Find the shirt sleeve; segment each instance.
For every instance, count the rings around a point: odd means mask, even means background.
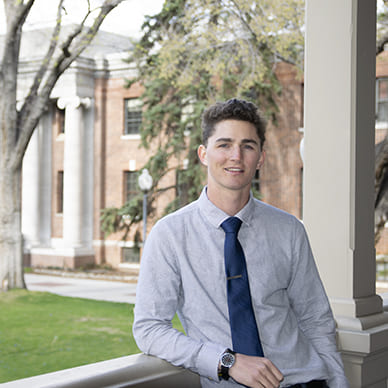
[[[142,257],[141,265],[136,294],[135,315],[133,327],[134,337],[140,350],[147,354],[156,356],[166,360],[174,365],[188,368],[194,372],[213,380],[218,380],[218,363],[221,355],[226,348],[222,345],[210,342],[201,342],[187,336],[181,332],[173,328],[171,322],[177,311],[182,298],[181,278],[179,264],[174,252],[173,245],[169,240],[165,225],[158,223],[154,227],[148,237]]]
[[[349,385],[344,372],[342,360],[336,344],[336,327],[335,322],[328,299],[319,275],[312,253],[306,232],[302,223],[296,221],[293,257],[293,263],[292,276],[288,290],[290,301],[297,318],[299,326],[303,332],[309,339],[317,352],[326,365],[329,377],[328,384],[330,388],[347,388]]]

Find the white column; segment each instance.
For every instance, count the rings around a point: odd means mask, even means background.
[[[60,98],[58,101],[58,108],[65,109],[65,140],[64,157],[63,212],[63,235],[64,247],[71,255],[75,253],[75,249],[85,247],[85,237],[84,239],[85,221],[84,212],[85,208],[84,191],[87,190],[87,181],[84,173],[85,169],[85,128],[84,111],[90,107],[91,101],[89,98],[84,98],[75,97],[71,98]]]
[[[85,125],[84,140],[84,181],[83,200],[85,205],[83,215],[84,219],[83,232],[85,246],[89,249],[93,251],[93,236],[94,204],[94,193],[95,189],[94,184],[94,104],[91,102],[90,107],[85,113],[84,120]]]
[[[28,250],[34,246],[39,245],[39,221],[40,217],[39,210],[39,155],[38,127],[32,135],[23,159],[22,180],[22,231],[24,239],[25,248]]]
[[[51,113],[47,112],[41,118],[38,125],[31,138],[23,159],[22,188],[22,230],[25,241],[25,246],[28,250],[33,247],[49,245],[51,230],[51,129]]]
[[[388,372],[388,318],[382,309],[382,300],[375,292],[374,208],[374,111],[376,3],[372,0],[306,0],[305,93],[304,196],[304,221],[308,231],[316,260],[337,320],[339,345],[342,352],[347,374],[353,387],[363,387],[386,388]]]
[[[39,129],[39,170],[40,172],[39,177],[40,181],[39,188],[39,212],[40,216],[39,227],[39,232],[40,246],[44,246],[46,247],[50,246],[51,238],[51,220],[52,208],[51,204],[52,192],[52,122],[53,114],[50,112],[42,117],[40,121],[41,125]]]

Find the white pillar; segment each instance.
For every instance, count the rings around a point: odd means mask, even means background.
[[[25,248],[29,250],[34,247],[41,246],[48,246],[50,241],[51,227],[51,127],[52,121],[50,112],[46,112],[41,118],[38,125],[31,138],[23,160],[22,187],[22,230],[25,241]]]
[[[39,180],[40,178],[39,193],[39,211],[40,217],[39,234],[40,246],[44,246],[46,247],[50,246],[51,237],[52,193],[52,124],[53,112],[49,112],[41,118],[40,122],[41,124],[39,130],[39,169],[40,173]]]
[[[342,352],[347,374],[353,387],[363,387],[386,388],[388,372],[388,318],[382,309],[382,300],[375,292],[374,208],[374,110],[376,2],[372,0],[306,0],[305,94],[304,195],[304,221],[308,231],[316,260],[337,320],[339,345]]]
[[[86,112],[85,118],[84,149],[84,168],[83,172],[84,176],[84,188],[83,193],[84,211],[83,215],[84,219],[83,232],[85,246],[94,253],[93,249],[94,207],[94,194],[95,190],[94,183],[94,104],[90,102],[90,107]]]
[[[25,248],[28,250],[34,246],[39,245],[39,221],[40,217],[39,210],[39,157],[38,127],[32,135],[23,159],[22,180],[22,231],[24,239]]]
[[[85,139],[86,132],[84,111],[90,107],[91,101],[89,98],[71,97],[73,98],[60,98],[58,101],[58,107],[65,110],[65,137],[64,160],[63,209],[63,234],[64,248],[72,255],[76,255],[77,248],[85,248],[87,244],[85,237],[85,224],[86,220],[85,213],[86,205],[84,192],[88,191],[87,182],[90,182],[85,175],[85,163],[88,159],[88,153],[85,153],[85,145],[88,140],[93,141],[90,139]]]

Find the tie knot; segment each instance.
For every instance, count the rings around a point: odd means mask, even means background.
[[[235,217],[230,217],[224,221],[221,225],[221,226],[225,232],[226,233],[235,233],[237,234],[241,226],[242,222],[239,218]]]

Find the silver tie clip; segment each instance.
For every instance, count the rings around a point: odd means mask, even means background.
[[[240,278],[242,277],[242,274],[238,275],[229,277],[227,277],[227,280],[230,280]]]

